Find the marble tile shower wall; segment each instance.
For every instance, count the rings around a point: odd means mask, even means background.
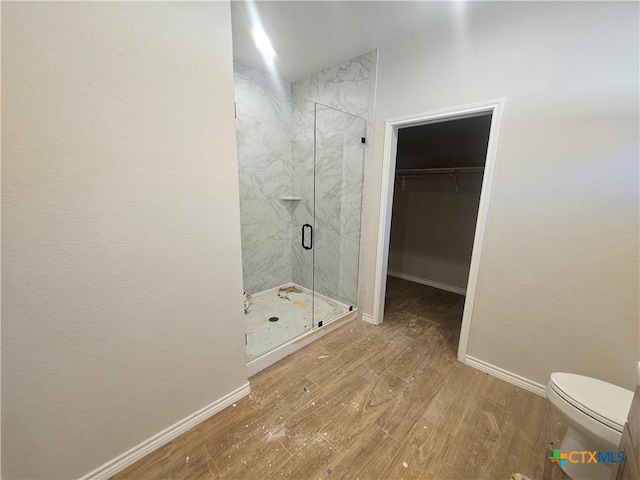
[[[358,272],[358,258],[360,243],[360,227],[362,202],[364,147],[360,140],[365,134],[365,122],[362,118],[318,105],[316,109],[315,227],[317,231],[316,240],[314,274],[316,291],[346,304],[355,306],[357,302]]]
[[[240,202],[244,291],[251,293],[256,293],[291,281],[292,271],[291,238],[291,206],[279,198],[291,193],[291,178],[288,165],[291,148],[291,84],[274,78],[260,71],[238,64],[234,64],[234,74],[236,105],[236,120],[240,193]]]
[[[305,250],[301,243],[301,226],[305,224],[314,224],[314,156],[315,104],[294,96],[293,101],[292,126],[292,134],[290,164],[292,174],[293,190],[294,195],[302,199],[293,206],[291,229],[292,267],[292,281],[297,284],[310,289],[314,289],[313,278],[313,260],[314,250]]]
[[[358,258],[364,259],[367,243],[360,234],[368,228],[368,210],[363,211],[354,199],[367,198],[369,181],[367,164],[370,154],[369,148],[373,145],[371,135],[367,133],[367,143],[364,147],[364,162],[362,158],[362,144],[353,145],[354,138],[358,143],[365,132],[359,133],[355,136],[348,133],[348,129],[359,129],[358,122],[354,121],[349,125],[339,121],[347,122],[350,117],[339,113],[333,118],[330,110],[319,107],[319,114],[316,120],[319,134],[318,145],[318,174],[316,178],[316,245],[314,249],[316,269],[316,288],[318,292],[350,305],[356,305],[362,296],[358,282],[358,277],[362,278],[366,267]],[[377,55],[375,51],[329,68],[293,83],[292,90],[294,101],[294,119],[298,110],[303,116],[304,109],[313,108],[313,101],[363,118],[366,122],[366,132],[372,132],[373,108]],[[313,142],[313,129],[303,122],[293,123],[292,164],[297,160],[300,166],[294,179],[294,187],[303,197],[300,212],[296,211],[297,220],[313,218],[305,203],[308,199],[304,194],[313,195],[313,164],[305,164],[303,152],[310,137]],[[292,237],[293,262],[292,275],[295,282],[311,288],[311,271],[312,253],[299,247],[298,235]],[[323,164],[333,157],[333,171],[323,171]],[[360,170],[357,174],[351,164],[355,161],[359,162]],[[340,161],[347,169],[340,172],[337,166]]]
[[[376,57],[374,51],[370,53],[357,57],[314,74],[310,76],[292,83],[292,92],[294,97],[305,99],[312,102],[317,102],[330,107],[365,118],[369,118],[370,102],[370,81],[372,69]]]
[[[356,305],[358,296],[358,257],[365,258],[362,252],[365,244],[360,237],[360,226],[365,227],[368,214],[361,209],[362,194],[367,195],[367,160],[371,138],[364,147],[365,162],[360,138],[365,135],[362,120],[320,106],[318,118],[314,118],[315,102],[365,118],[367,132],[373,131],[371,126],[376,52],[371,52],[295,82],[275,81],[268,75],[240,64],[234,64],[236,96],[244,288],[246,292],[254,293],[292,281],[307,288],[314,288],[313,256],[315,255],[315,287],[318,292],[350,305]],[[314,187],[315,191],[316,225],[314,250],[304,250],[301,245],[301,225],[314,223]],[[314,134],[317,125],[318,131],[318,171],[314,173]],[[292,202],[279,200],[281,196],[294,194],[302,200]],[[361,279],[365,265],[359,264]]]

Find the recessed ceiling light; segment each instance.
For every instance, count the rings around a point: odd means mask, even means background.
[[[257,27],[253,29],[253,36],[255,44],[262,54],[269,58],[274,58],[276,53],[268,37],[262,28]]]

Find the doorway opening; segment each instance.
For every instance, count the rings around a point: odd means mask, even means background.
[[[421,288],[448,292],[454,298],[464,294],[462,315],[458,345],[458,360],[465,361],[487,217],[489,206],[504,99],[482,103],[389,120],[386,124],[377,257],[372,322],[378,324],[383,322],[388,276],[397,290],[398,282],[408,282]]]

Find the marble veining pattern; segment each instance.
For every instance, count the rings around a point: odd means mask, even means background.
[[[292,84],[294,103],[293,116],[302,115],[310,109],[309,105],[300,99],[317,102],[316,128],[315,203],[316,214],[315,287],[317,291],[348,304],[357,305],[364,296],[363,285],[358,285],[358,278],[364,278],[367,243],[366,236],[361,235],[361,228],[368,228],[368,203],[363,204],[362,198],[369,198],[370,179],[367,165],[371,157],[371,148],[373,144],[372,126],[377,52],[374,51],[317,73]],[[293,245],[294,255],[293,274],[298,278],[304,277],[303,268],[295,262],[309,263],[303,251],[296,253],[296,241]],[[296,157],[301,161],[308,156],[292,147],[292,163]],[[363,130],[362,124],[344,112],[365,118],[367,122]],[[307,162],[298,169],[300,174],[307,173],[311,168]],[[341,208],[330,204],[331,200],[341,202]],[[360,141],[363,136],[368,138],[364,148]],[[296,137],[295,129],[292,135]]]
[[[240,189],[244,286],[246,292],[253,293],[292,282],[349,305],[357,305],[363,293],[357,279],[367,267],[359,261],[367,245],[360,232],[368,217],[368,210],[363,211],[363,198],[368,197],[369,178],[366,163],[370,157],[371,137],[363,145],[360,140],[370,132],[375,81],[371,72],[375,72],[376,52],[371,52],[290,84],[243,65],[235,64],[238,157]],[[314,225],[314,250],[304,250],[301,245],[301,227],[305,222]],[[300,201],[284,201],[279,198],[286,195],[300,197]]]
[[[368,53],[311,75],[292,84],[292,91],[294,96],[335,108],[368,119],[370,87],[369,82],[372,63],[372,53]]]
[[[240,192],[240,204],[242,239],[243,279],[244,290],[250,294],[289,282],[291,278],[292,257],[290,235],[291,209],[279,197],[291,193],[291,178],[288,172],[291,138],[292,104],[290,83],[274,78],[267,74],[239,64],[234,64],[234,77],[236,97],[236,122]]]
[[[357,305],[357,283],[360,237],[360,222],[364,158],[364,146],[360,139],[365,136],[365,123],[364,119],[329,108],[318,106],[316,110],[316,150],[315,211],[317,235],[314,266],[315,290],[349,305]]]

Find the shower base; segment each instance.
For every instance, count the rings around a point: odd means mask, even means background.
[[[315,323],[315,327],[320,322],[325,325],[349,311],[349,306],[319,294],[313,295],[311,291],[298,285],[291,283],[251,295],[250,312],[244,315],[247,337],[247,360],[251,361],[312,330],[312,319]],[[291,300],[280,298],[277,293],[281,287],[297,287],[303,293],[290,293]],[[278,321],[269,321],[274,317],[278,317]]]

